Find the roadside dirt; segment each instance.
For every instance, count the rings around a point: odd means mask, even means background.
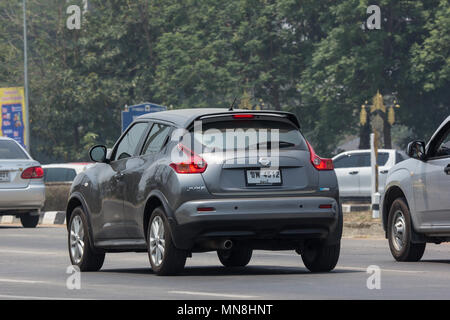
[[[372,219],[372,211],[366,211],[362,212],[354,212],[344,213],[344,222],[343,237],[350,238],[377,238],[384,239],[384,232],[383,228],[381,224],[381,219]]]

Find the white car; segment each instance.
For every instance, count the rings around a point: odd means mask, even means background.
[[[39,221],[40,211],[44,205],[45,199],[45,186],[43,181],[44,171],[38,162],[32,159],[25,149],[12,139],[4,137],[0,137],[0,216],[5,215],[13,215],[19,217],[23,226],[27,228],[32,228],[36,227]]]
[[[68,183],[72,183],[75,178],[79,173],[83,172],[94,164],[92,163],[83,163],[78,163],[51,164],[43,165],[44,173],[44,179],[45,183],[54,182],[63,183],[67,182]]]
[[[342,153],[337,155],[333,158],[333,162],[338,181],[339,187],[340,197],[344,199],[361,199],[368,200],[371,196],[371,177],[370,154],[370,150],[355,150]],[[391,167],[407,158],[406,154],[392,149],[379,149],[378,154],[379,189],[379,193],[384,189],[387,173]]]

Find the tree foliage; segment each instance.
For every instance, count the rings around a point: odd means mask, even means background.
[[[317,151],[326,155],[333,151],[342,136],[358,133],[359,107],[379,90],[384,94],[395,92],[401,106],[396,117],[398,123],[409,130],[400,130],[425,139],[450,111],[450,77],[449,52],[450,6],[447,0],[398,1],[381,0],[374,3],[364,0],[244,0],[226,1],[204,0],[89,0],[89,10],[83,13],[81,30],[69,30],[66,26],[68,4],[82,5],[82,1],[28,0],[30,87],[30,102],[32,134],[32,154],[42,162],[86,160],[88,148],[97,143],[112,144],[120,133],[120,112],[123,106],[149,101],[177,108],[198,107],[228,107],[235,97],[253,105],[263,102],[266,108],[293,111],[299,116],[304,132]],[[0,86],[20,86],[23,82],[22,11],[21,0],[0,2]],[[366,9],[369,4],[379,4],[382,16],[381,30],[369,30],[362,28],[367,18]]]

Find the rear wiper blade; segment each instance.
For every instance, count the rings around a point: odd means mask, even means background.
[[[297,145],[295,144],[290,142],[282,141],[278,141],[278,146],[281,148],[289,147],[293,147]],[[264,142],[264,143],[261,142],[256,144],[257,148],[259,148],[268,144],[272,145],[272,142],[267,142],[269,143]],[[251,146],[247,147],[250,148],[250,147]],[[253,144],[252,146],[254,146]]]

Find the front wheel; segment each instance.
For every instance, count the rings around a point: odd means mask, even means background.
[[[148,253],[151,266],[154,272],[158,275],[162,276],[175,275],[183,270],[187,257],[186,252],[175,247],[170,232],[168,223],[163,209],[160,207],[154,210],[151,217],[147,232]]]
[[[408,207],[404,198],[398,198],[392,203],[389,214],[388,221],[388,237],[390,250],[392,255],[398,261],[407,262],[412,262],[419,261],[422,257],[425,251],[426,243],[414,243],[411,241],[412,227],[410,212]]]
[[[69,221],[68,232],[69,230],[68,238],[69,254],[72,265],[76,266],[82,271],[96,271],[100,270],[104,262],[105,257],[105,253],[98,253],[93,251],[88,234],[88,227],[86,215],[81,207],[76,207],[73,211]]]
[[[302,253],[302,259],[306,267],[312,272],[328,272],[334,269],[338,261],[340,253],[340,241],[336,244],[332,245],[327,245],[323,243],[317,242],[312,242],[306,244],[304,249]]]

